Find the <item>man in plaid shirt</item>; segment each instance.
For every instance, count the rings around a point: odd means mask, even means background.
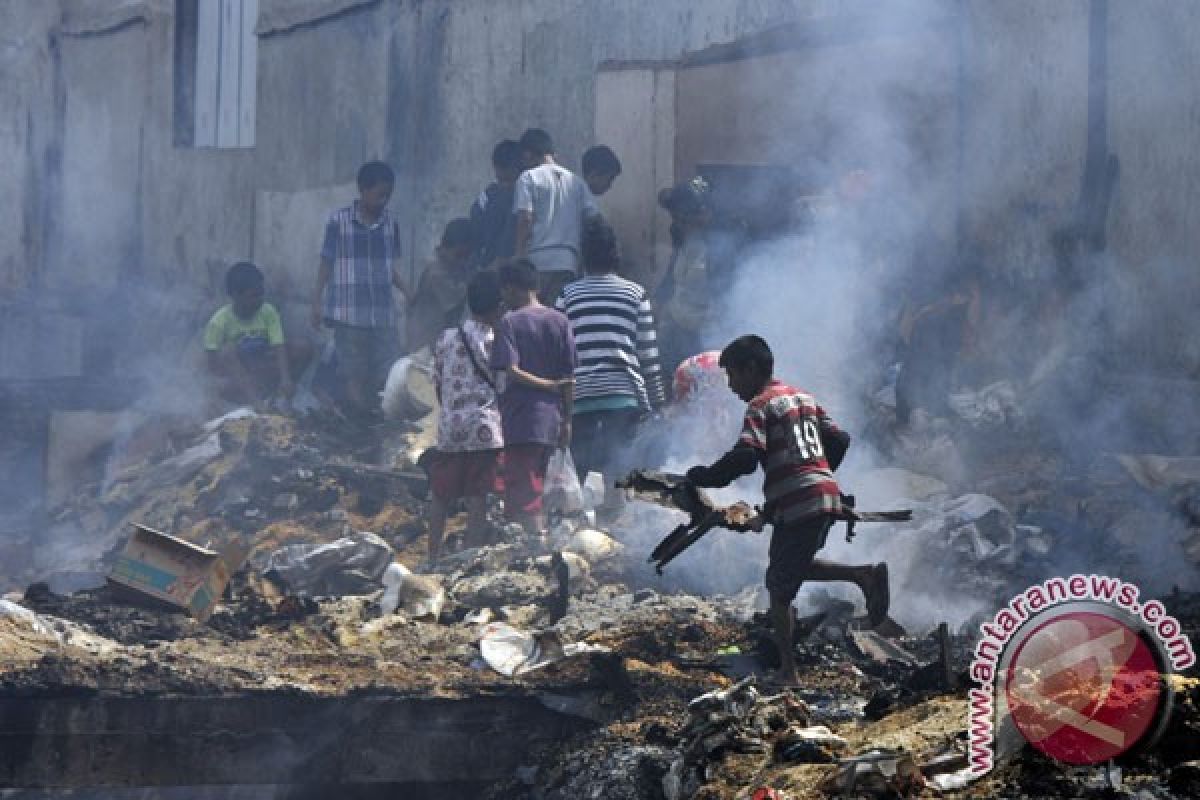
[[[773,378],[773,355],[765,340],[752,334],[735,339],[722,351],[718,364],[726,370],[731,390],[748,404],[741,435],[734,448],[712,465],[691,467],[686,476],[696,487],[722,487],[762,466],[764,470],[765,517],[773,526],[765,583],[770,597],[772,625],[781,660],[778,678],[787,685],[796,682],[794,655],[792,603],[803,581],[846,581],[858,585],[865,595],[870,624],[877,625],[885,619],[889,604],[887,564],[849,566],[814,557],[824,545],[830,526],[842,511],[839,488],[832,475],[849,445],[849,436],[837,428],[811,395]]]
[[[357,181],[360,196],[352,204],[333,213],[326,224],[316,287],[312,302],[312,323],[318,329],[323,322],[333,328],[340,373],[346,385],[346,394],[352,412],[365,416],[378,406],[375,398],[400,350],[393,286],[407,298],[407,290],[399,274],[398,261],[401,254],[397,222],[387,208],[395,182],[394,172],[386,163],[376,161],[365,164],[358,170]]]

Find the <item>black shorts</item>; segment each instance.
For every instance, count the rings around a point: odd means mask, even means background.
[[[834,520],[831,516],[825,514],[773,528],[769,551],[769,563],[766,571],[765,584],[772,601],[791,604],[803,581],[803,576],[818,551],[823,547]]]

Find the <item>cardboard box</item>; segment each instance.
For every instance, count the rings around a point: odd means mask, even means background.
[[[232,573],[240,566],[248,551],[244,545],[236,544],[221,552],[204,548],[142,525],[134,525],[135,529],[109,575],[109,581],[122,588],[186,611],[198,620],[207,620],[225,589]]]

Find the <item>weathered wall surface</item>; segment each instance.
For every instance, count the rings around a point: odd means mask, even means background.
[[[0,303],[31,283],[67,289],[111,286],[123,277],[160,287],[170,302],[205,310],[221,300],[220,275],[228,262],[253,255],[275,274],[274,292],[307,300],[311,270],[299,254],[316,251],[330,189],[348,184],[361,161],[382,156],[400,173],[394,205],[407,227],[406,255],[410,271],[427,261],[443,223],[462,214],[490,176],[489,152],[494,142],[536,124],[555,134],[562,162],[576,169],[582,150],[621,123],[597,118],[597,70],[603,62],[662,62],[781,25],[845,13],[858,5],[826,0],[591,0],[263,0],[259,28],[256,148],[208,150],[176,146],[173,135],[174,2],[76,2],[54,3],[0,3],[4,80],[0,87],[0,202],[12,223],[0,230]],[[1078,198],[1086,138],[1088,0],[947,3],[946,12],[962,10],[960,47],[963,168],[957,190],[966,202],[968,233],[986,239],[997,272],[1027,277],[1046,272],[1052,260],[1045,232],[1069,217]],[[1184,134],[1200,115],[1200,94],[1192,90],[1200,64],[1190,45],[1199,27],[1186,0],[1153,0],[1136,8],[1110,2],[1109,44],[1110,147],[1123,161],[1110,230],[1113,254],[1139,276],[1138,297],[1150,298],[1179,282],[1176,272],[1156,272],[1146,265],[1185,259],[1197,251],[1200,154]],[[662,213],[650,202],[633,200],[633,170],[605,200],[617,220]],[[656,241],[644,225],[632,249],[653,249]],[[649,151],[631,153],[631,169],[651,158]],[[655,173],[649,181],[662,186],[670,176]]]
[[[1171,0],[1155,0],[1134,5],[1111,1],[1109,26],[1110,110],[1109,143],[1120,159],[1120,174],[1111,212],[1110,243],[1125,282],[1119,287],[1119,309],[1152,309],[1152,313],[1118,321],[1133,351],[1141,353],[1137,364],[1129,364],[1130,371],[1148,367],[1200,376],[1200,347],[1195,310],[1200,304],[1200,151],[1195,134],[1200,127],[1200,55],[1194,43],[1200,35],[1200,20],[1193,5]],[[1174,344],[1168,349],[1157,345],[1166,340]]]
[[[51,136],[53,63],[49,33],[59,14],[55,2],[39,3],[0,3],[0,166],[0,215],[7,223],[0,227],[0,300],[31,285],[41,260],[42,232],[41,219],[44,196],[42,178],[46,165],[54,156]]]
[[[990,266],[996,273],[1023,280],[1045,275],[1052,261],[1048,230],[1065,223],[1078,199],[1086,146],[1088,59],[1088,0],[1070,0],[1046,4],[1030,0],[1002,3],[971,0],[967,5],[962,27],[964,150],[962,190],[968,235],[981,240],[991,255]]]
[[[452,217],[465,215],[472,200],[491,178],[490,151],[499,138],[517,138],[526,127],[543,126],[555,136],[563,163],[576,169],[583,150],[594,143],[596,69],[604,60],[673,59],[685,51],[738,37],[812,12],[815,3],[783,0],[748,2],[665,0],[651,10],[634,0],[598,3],[579,0],[502,0],[467,3],[444,0],[399,0],[354,5],[343,12],[272,32],[260,39],[258,174],[262,190],[297,192],[351,181],[361,161],[384,156],[400,172],[393,206],[407,223],[406,264],[413,275],[428,261],[441,228]],[[312,208],[312,221],[296,221],[298,235],[316,243],[325,209]],[[256,251],[255,257],[267,263],[274,255]]]

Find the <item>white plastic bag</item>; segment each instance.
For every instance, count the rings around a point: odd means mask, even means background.
[[[548,464],[544,483],[543,500],[547,512],[557,511],[563,513],[577,513],[583,511],[583,493],[570,452],[567,448],[558,448],[551,456]]]

